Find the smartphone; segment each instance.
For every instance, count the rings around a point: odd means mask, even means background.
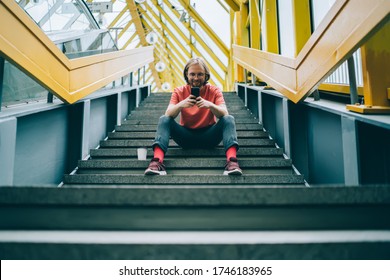
[[[199,97],[200,93],[200,88],[198,87],[192,87],[191,90],[191,95],[196,96],[194,97]]]

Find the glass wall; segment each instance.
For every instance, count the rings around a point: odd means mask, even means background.
[[[21,71],[12,64],[5,60],[4,63],[3,81],[2,85],[2,106],[6,107],[15,104],[23,103],[24,104],[33,102],[42,99],[46,98],[48,91],[38,84],[36,82]]]
[[[292,8],[292,4],[291,0],[278,0],[278,17],[279,31],[280,53],[281,55],[290,57],[294,57],[295,50],[294,47],[295,46],[294,41],[293,19]]]
[[[35,0],[31,1],[21,0],[17,0],[16,1],[64,54],[69,58],[75,58],[92,55],[105,52],[116,51],[117,47],[108,30],[101,29],[86,5],[83,0]],[[0,103],[1,107],[6,107],[18,104],[25,104],[42,100],[46,101],[48,97],[48,91],[16,67],[11,63],[5,59],[0,59],[1,68],[0,75],[1,86],[0,95]]]
[[[324,18],[335,2],[337,0],[311,0],[312,23],[312,27],[313,31],[319,26]],[[324,82],[332,84],[342,84],[349,85],[348,68],[347,62],[345,62],[337,68]],[[358,86],[362,86],[363,84],[360,49],[353,54],[355,64],[356,76],[356,81]]]

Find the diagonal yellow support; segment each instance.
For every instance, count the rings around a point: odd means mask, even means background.
[[[373,0],[369,2],[362,0],[349,1],[347,0],[337,0],[333,6],[295,59],[244,47],[235,45],[233,47],[233,55],[235,61],[262,79],[270,84],[292,101],[296,103],[302,100],[311,93],[312,90],[360,46],[373,35],[373,33],[385,25],[389,22],[390,1],[386,0]]]
[[[46,35],[18,5],[14,0],[0,0],[0,11],[2,23],[0,26],[0,53],[8,60],[15,64],[26,73],[64,102],[73,103],[90,94],[117,79],[153,61],[153,47],[147,47],[138,49],[106,53],[74,59],[68,59]]]
[[[127,5],[131,16],[133,21],[136,28],[137,33],[140,39],[140,42],[142,46],[147,46],[148,44],[146,40],[146,35],[140,19],[138,11],[135,3],[134,0],[126,0]],[[153,64],[151,63],[149,66],[151,70],[156,83],[157,87],[161,88],[161,82],[156,70],[155,69]]]
[[[178,0],[179,3],[187,10],[189,15],[195,20],[208,35],[224,54],[227,57],[229,57],[229,50],[222,40],[219,37],[210,27],[197,12],[193,7],[189,5],[189,1]]]

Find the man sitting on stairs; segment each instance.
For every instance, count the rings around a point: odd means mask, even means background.
[[[236,129],[234,117],[229,114],[221,90],[217,87],[209,84],[210,74],[209,68],[202,58],[192,58],[187,63],[183,72],[186,85],[175,88],[172,94],[170,102],[164,115],[160,117],[153,146],[154,156],[145,172],[145,175],[166,175],[166,171],[163,162],[164,156],[168,149],[169,141],[170,136],[181,148],[211,148],[217,146],[222,140],[226,154],[227,161],[223,175],[242,175],[242,171],[239,166],[236,155],[238,149],[238,145]],[[191,89],[199,87],[199,96],[197,97],[191,94]],[[174,119],[181,113],[179,125]]]

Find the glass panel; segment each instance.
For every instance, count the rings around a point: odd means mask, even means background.
[[[32,79],[6,60],[5,59],[4,69],[3,86],[2,107],[6,107],[18,103],[28,103],[32,101],[36,101],[47,97],[48,91],[41,86]]]
[[[313,26],[314,31],[319,25],[322,21],[335,2],[337,0],[311,0],[312,18]],[[334,84],[344,84],[349,85],[348,66],[347,62],[345,62],[337,68],[324,82]],[[356,78],[357,86],[362,86],[363,82],[361,62],[361,55],[360,49],[353,54],[355,64]]]
[[[349,85],[348,66],[348,64],[346,60],[345,62],[336,69],[324,82],[324,83],[337,84],[345,84]],[[357,86],[363,86],[363,79],[361,61],[361,54],[360,49],[353,54],[354,59],[355,69],[356,80]]]
[[[51,32],[69,30],[86,30],[97,29],[98,27],[88,10],[82,1],[64,0],[35,0],[33,1],[17,1],[19,4],[30,16],[46,33]]]
[[[323,19],[335,2],[337,0],[311,0],[312,19],[313,29],[314,30],[316,29]]]
[[[280,54],[284,56],[293,57],[295,52],[294,45],[295,45],[294,40],[293,19],[292,8],[292,4],[291,0],[278,0],[278,20],[279,28],[280,50]]]

